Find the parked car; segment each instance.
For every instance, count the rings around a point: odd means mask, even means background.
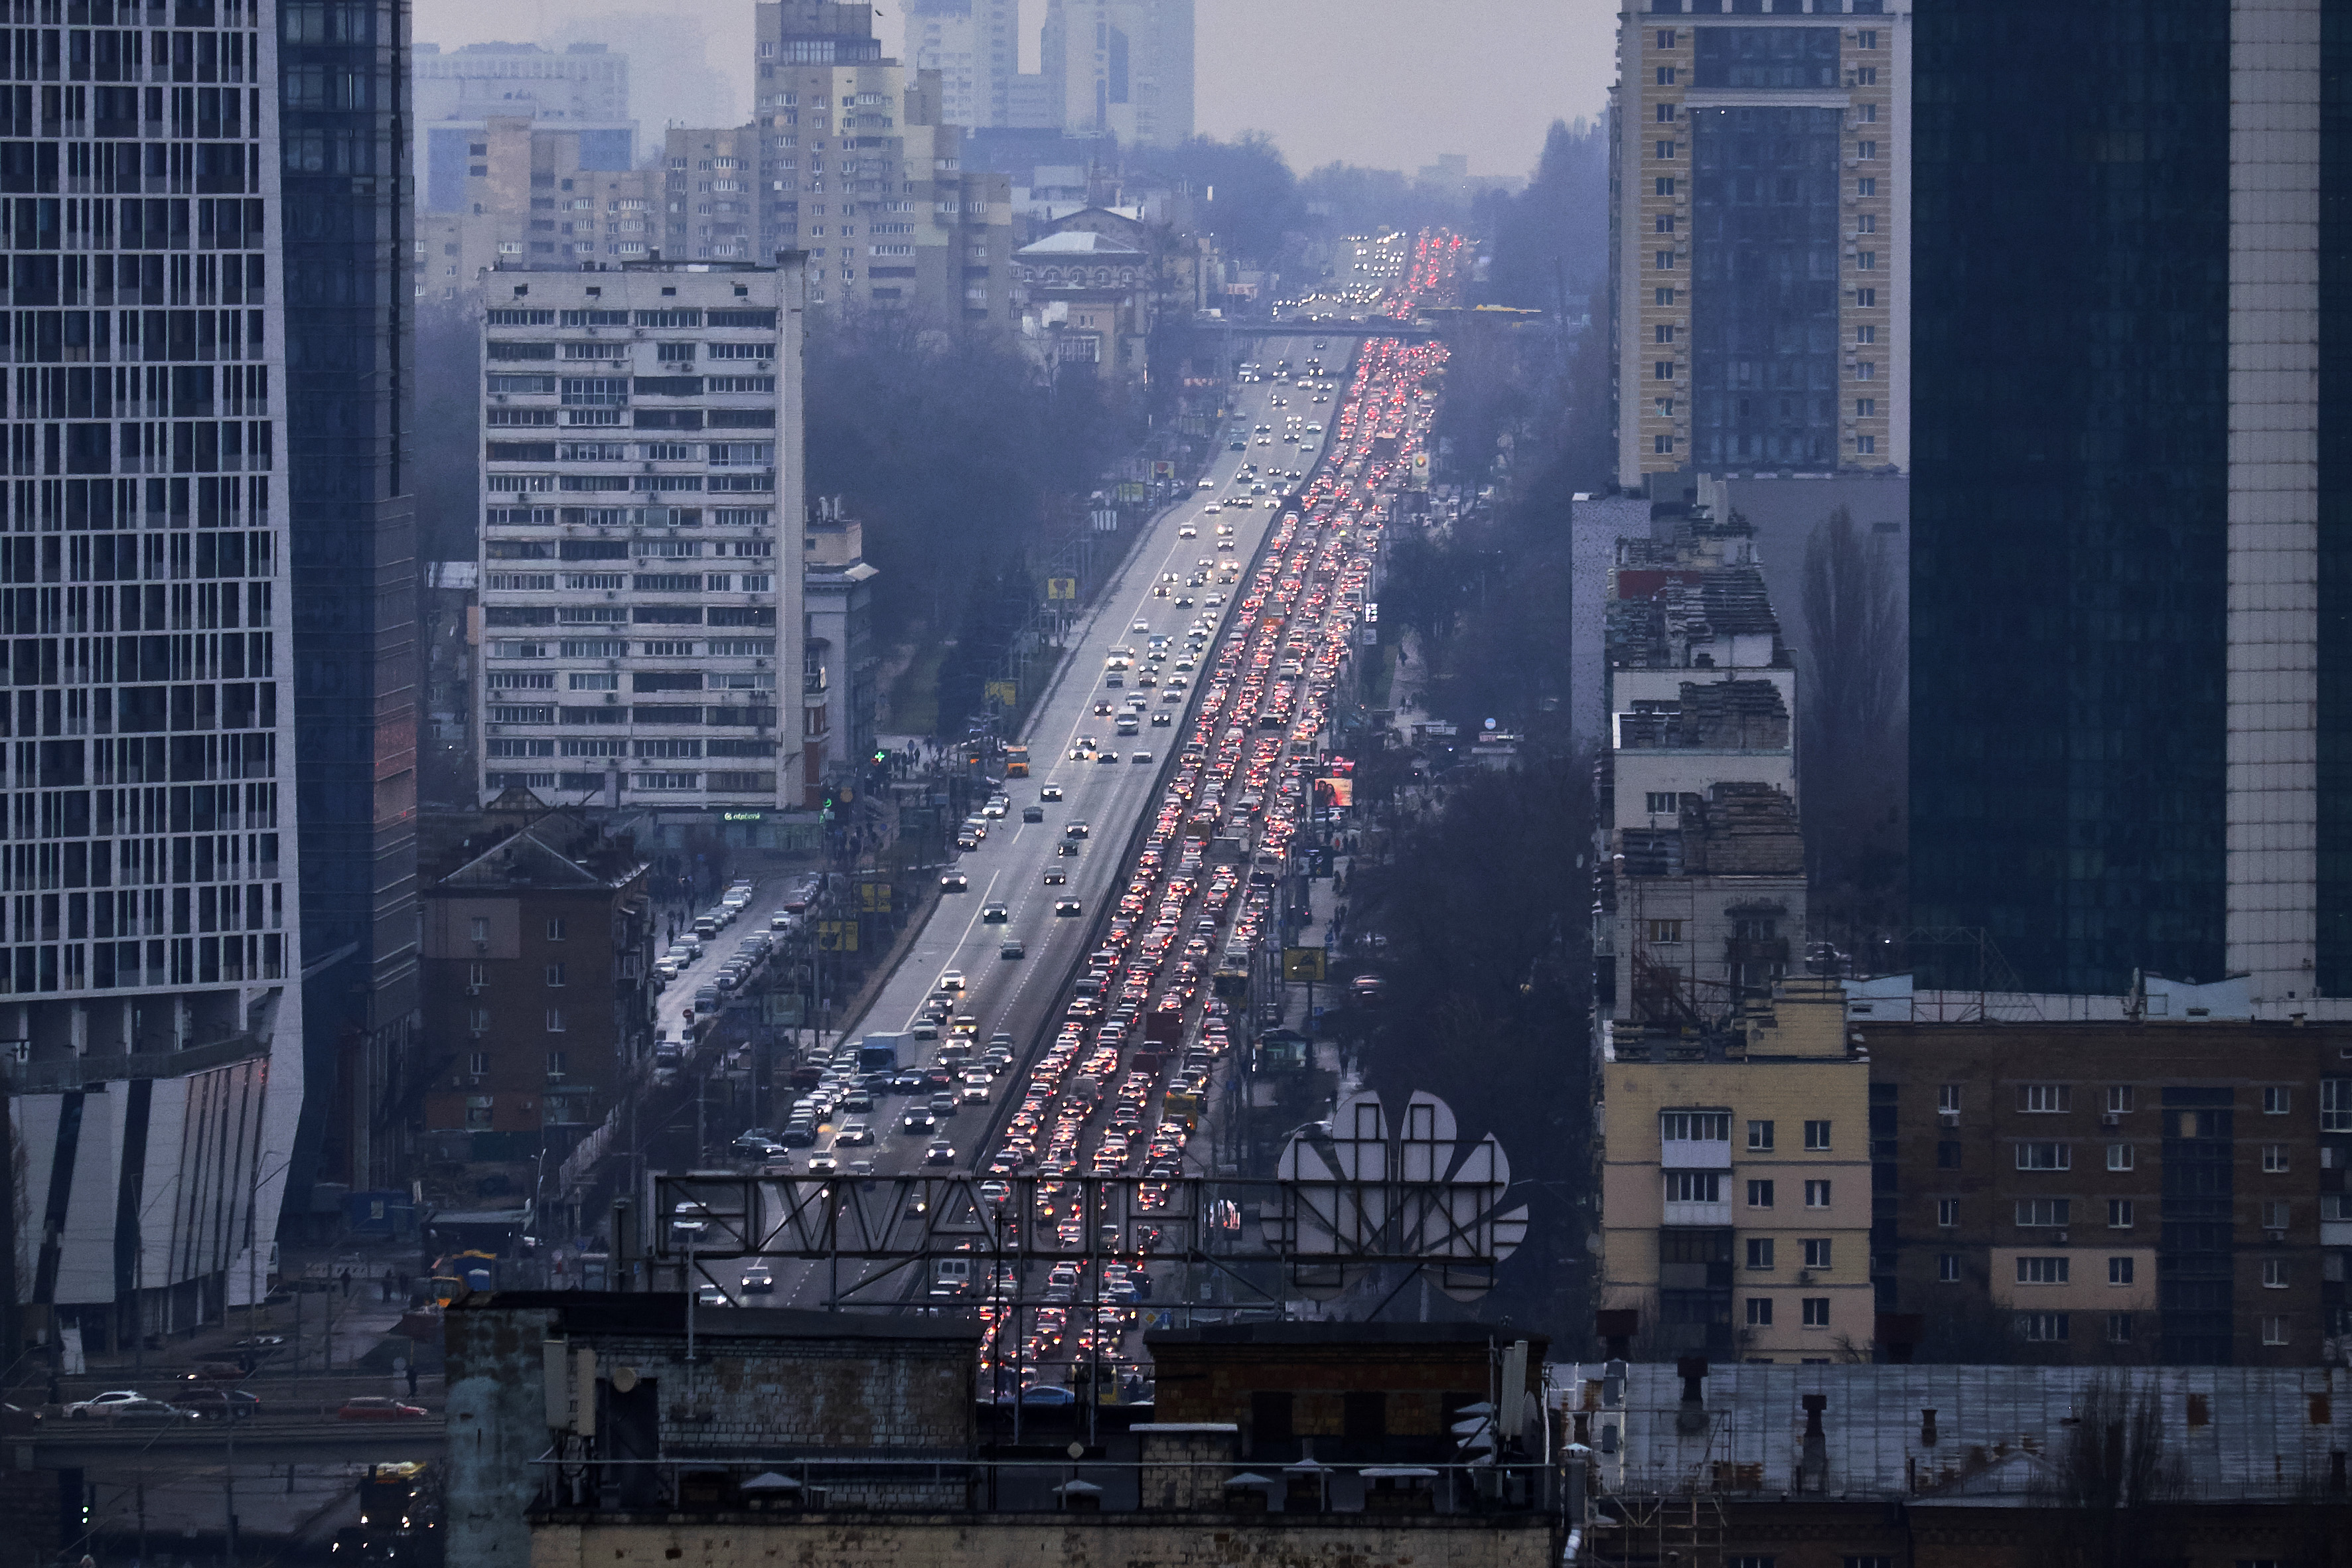
[[[430,1414],[424,1406],[408,1404],[394,1397],[363,1396],[347,1399],[337,1412],[338,1418],[348,1420],[392,1420],[423,1418]]]

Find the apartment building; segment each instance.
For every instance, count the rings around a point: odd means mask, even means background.
[[[1669,538],[1620,538],[1604,603],[1610,743],[1603,754],[1602,905],[1595,941],[1597,1005],[1602,1033],[1622,1043],[1648,1030],[1669,1033],[1721,1021],[1743,995],[1763,991],[1801,962],[1807,900],[1793,736],[1797,671],[1780,636],[1745,521],[1716,521],[1702,509],[1676,521]]]
[[[718,136],[694,131],[682,151],[673,132],[670,172],[693,186],[672,193],[670,255],[698,256],[734,238],[717,203],[736,193],[717,188],[721,178],[756,186],[758,255],[799,248],[807,252],[810,306],[904,312],[934,329],[1004,328],[1010,319],[1012,234],[1009,183],[1002,173],[961,168],[962,127],[944,118],[940,76],[882,57],[869,5],[785,0],[759,5],[756,17],[756,120],[722,152]],[[720,157],[734,157],[740,167],[721,170]]]
[[[1765,0],[1727,8],[1704,0],[1659,0],[1621,12],[1618,85],[1612,89],[1612,275],[1620,484],[1631,491],[1679,468],[1808,473],[1908,466],[1910,4],[1908,0]]]
[[[907,47],[917,70],[940,73],[943,118],[950,123],[970,129],[1013,125],[1012,94],[1019,61],[1019,9],[1016,0],[918,0],[907,11]]]
[[[574,43],[559,53],[534,44],[492,43],[467,45],[445,53],[436,43],[413,45],[415,163],[425,211],[454,212],[466,209],[470,166],[483,161],[474,145],[491,120],[518,118],[575,134],[589,168],[625,171],[635,164],[636,123],[630,116],[629,57],[595,43]]]
[[[1874,1198],[1873,1279],[1883,1310],[1918,1317],[1922,1354],[1942,1360],[2141,1361],[2249,1366],[2314,1365],[2348,1328],[2345,1278],[2352,1244],[2344,1169],[2352,1154],[2352,1036],[2283,1023],[2143,1018],[2126,1022],[1956,1024],[1877,1021],[1856,1011],[1851,1036],[1869,1057]]]
[[[518,117],[494,116],[464,131],[467,159],[455,204],[417,214],[414,267],[417,298],[479,303],[479,282],[487,268],[604,265],[646,259],[663,244],[666,184],[662,172],[614,163],[597,150],[596,133]]]
[[[778,267],[742,262],[644,262],[597,271],[499,268],[486,277],[484,528],[482,531],[481,800],[519,786],[551,802],[758,820],[803,806],[809,753],[823,754],[824,700],[803,694],[801,268],[791,259]]]
[[[478,1164],[544,1159],[551,1171],[587,1131],[604,1120],[651,1053],[654,1017],[650,972],[655,937],[647,865],[627,840],[611,838],[577,813],[554,811],[489,844],[467,843],[471,854],[423,893],[425,1030],[435,1048],[422,1101],[426,1139],[441,1158]]]
[[[803,780],[808,788],[859,776],[870,761],[876,742],[881,658],[873,635],[873,584],[881,570],[863,558],[861,523],[842,514],[840,497],[820,498],[806,523],[803,539],[807,687],[812,700],[821,695],[825,705],[822,757],[812,747],[807,757],[817,771]]]
[[[1869,1270],[1871,1197],[1869,1060],[1846,1040],[1843,1000],[1835,981],[1789,978],[1744,1002],[1727,1028],[1620,1039],[1603,1066],[1602,1246],[1604,1310],[1635,1312],[1659,1353],[1787,1363],[1848,1359],[1870,1344],[1875,1327]]]

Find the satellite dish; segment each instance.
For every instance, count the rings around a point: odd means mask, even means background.
[[[639,1379],[636,1368],[627,1365],[614,1367],[610,1378],[611,1385],[616,1393],[625,1394],[632,1392],[637,1385]]]

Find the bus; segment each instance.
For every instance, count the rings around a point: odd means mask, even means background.
[[[1029,747],[1024,744],[1014,744],[1005,747],[1005,774],[1007,778],[1024,778],[1029,776]]]

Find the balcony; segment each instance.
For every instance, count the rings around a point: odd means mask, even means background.
[[[1669,1200],[1664,1201],[1663,1224],[1669,1228],[1729,1227],[1733,1224],[1732,1205],[1728,1200],[1698,1202]]]
[[[1668,1140],[1662,1143],[1662,1167],[1670,1170],[1695,1170],[1728,1171],[1731,1166],[1731,1143],[1727,1140]]]

